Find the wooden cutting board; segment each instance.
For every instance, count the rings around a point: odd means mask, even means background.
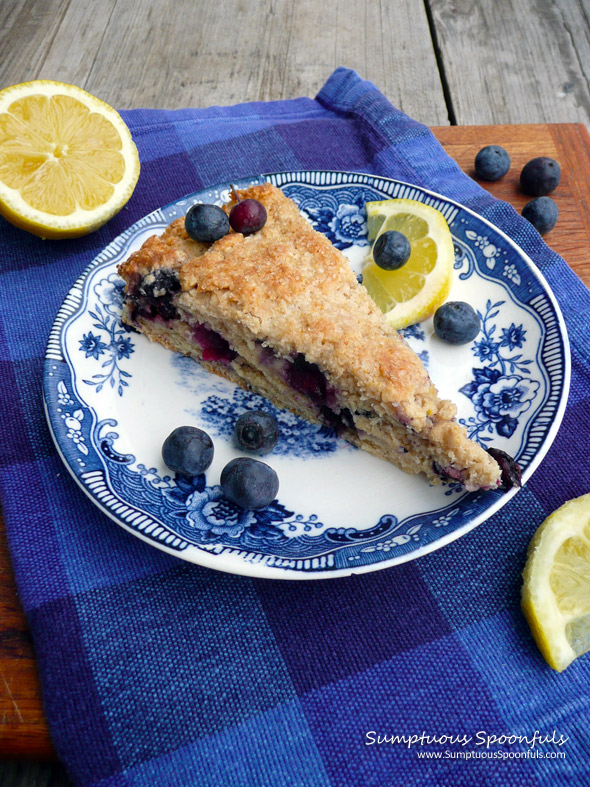
[[[445,149],[469,175],[474,176],[473,164],[476,153],[486,144],[499,144],[509,152],[512,162],[511,170],[500,183],[481,184],[494,195],[511,203],[519,212],[528,199],[519,191],[519,175],[524,164],[533,157],[544,155],[557,159],[561,163],[562,177],[560,185],[552,196],[558,204],[560,215],[557,227],[544,238],[550,246],[560,253],[586,284],[590,285],[590,135],[583,124],[440,127],[432,129]],[[3,519],[0,514],[0,757],[52,760],[56,758],[43,710],[33,647],[26,620],[19,601],[9,558]]]

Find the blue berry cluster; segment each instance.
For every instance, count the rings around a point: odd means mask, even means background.
[[[531,159],[523,168],[520,175],[520,188],[523,193],[536,198],[527,203],[522,210],[522,215],[543,235],[553,229],[557,222],[559,214],[558,206],[553,199],[547,196],[555,190],[560,183],[561,171],[559,163],[550,157],[541,156]],[[511,162],[510,157],[505,149],[497,145],[488,145],[480,150],[475,159],[475,171],[480,180],[491,181],[497,181],[506,175],[509,170]]]
[[[247,236],[259,231],[265,224],[267,220],[267,212],[263,204],[257,200],[249,198],[241,201],[234,190],[237,201],[228,215],[221,207],[213,204],[195,204],[188,211],[185,217],[185,229],[190,238],[196,241],[206,243],[213,243],[228,234],[230,227],[236,232]]]
[[[220,484],[224,495],[228,500],[243,509],[256,510],[264,508],[274,500],[278,492],[279,482],[276,472],[268,465],[256,459],[247,457],[231,460],[224,468],[221,474]],[[162,457],[167,467],[184,478],[195,477],[205,472],[212,464],[214,453],[214,445],[209,435],[203,430],[190,426],[182,426],[175,429],[165,440],[162,449]],[[237,419],[234,435],[237,444],[240,448],[261,454],[271,452],[279,438],[279,427],[273,415],[262,411],[248,411]]]

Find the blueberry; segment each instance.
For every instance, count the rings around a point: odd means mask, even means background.
[[[160,268],[145,275],[139,282],[134,297],[140,301],[138,308],[138,315],[152,320],[157,314],[165,320],[175,319],[178,315],[174,302],[173,295],[181,289],[178,273],[174,270],[166,268]]]
[[[245,412],[239,416],[235,424],[234,433],[237,444],[242,449],[257,452],[261,454],[268,453],[273,450],[279,439],[279,428],[276,419],[272,414],[259,410]]]
[[[534,199],[527,203],[522,210],[522,214],[538,231],[542,235],[547,233],[555,227],[559,213],[557,205],[554,200],[547,196],[542,196]]]
[[[510,157],[505,149],[496,145],[488,145],[480,150],[475,159],[475,170],[478,177],[483,180],[488,181],[496,181],[503,177],[509,170],[511,162]]]
[[[434,329],[437,336],[450,344],[457,345],[468,343],[476,337],[480,330],[481,324],[480,318],[471,306],[464,302],[457,301],[444,303],[434,314]]]
[[[263,462],[248,457],[240,457],[229,462],[224,468],[221,474],[220,483],[224,495],[229,501],[242,508],[252,510],[257,510],[265,507],[275,499],[279,486],[278,476],[272,468]]]
[[[138,287],[138,291],[143,297],[151,299],[160,298],[170,293],[174,293],[180,290],[181,287],[178,273],[174,270],[167,268],[160,268],[146,274],[140,281]]]
[[[523,192],[531,196],[543,196],[548,194],[555,190],[559,184],[561,172],[559,163],[553,159],[548,157],[537,157],[528,162],[523,169],[520,176],[520,184]]]
[[[247,236],[259,231],[265,224],[267,220],[267,212],[264,206],[257,200],[249,198],[238,202],[230,211],[229,220],[232,228],[237,232]]]
[[[206,243],[212,243],[223,237],[229,232],[230,226],[228,217],[221,207],[211,204],[195,204],[188,211],[185,217],[185,226],[187,233],[193,240]]]
[[[498,489],[502,491],[507,491],[513,488],[520,488],[522,485],[521,468],[509,454],[499,449],[489,446],[486,450],[491,457],[497,462],[501,470],[501,479]]]
[[[375,242],[373,249],[373,258],[376,264],[381,268],[388,271],[397,270],[407,263],[411,254],[411,247],[408,238],[403,234],[397,231],[393,230],[385,232],[379,236]]]
[[[167,467],[177,473],[187,476],[196,476],[206,471],[212,463],[214,452],[213,442],[208,434],[202,430],[191,426],[182,426],[173,430],[164,442],[162,449],[162,457]]]

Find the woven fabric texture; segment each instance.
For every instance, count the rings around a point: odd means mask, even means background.
[[[45,707],[56,749],[76,784],[100,787],[219,785],[238,787],[400,785],[547,785],[588,783],[590,755],[590,658],[581,658],[560,675],[545,666],[520,610],[521,573],[531,535],[548,513],[569,499],[590,491],[590,294],[565,263],[511,207],[494,199],[458,169],[427,128],[395,109],[373,85],[344,67],[334,73],[316,98],[177,111],[137,110],[122,112],[139,149],[143,173],[127,207],[97,233],[78,240],[45,242],[0,221],[0,490],[11,554],[38,659]],[[100,250],[141,216],[191,191],[257,173],[300,169],[328,169],[370,172],[410,182],[444,194],[483,215],[514,239],[540,267],[562,307],[571,342],[572,384],[564,420],[548,455],[523,489],[495,516],[459,540],[414,562],[350,578],[299,583],[227,575],[189,564],[156,549],[120,529],[87,499],[62,464],[46,425],[41,394],[43,359],[52,321],[74,281]],[[476,734],[530,736],[535,732],[569,739],[562,746],[504,742],[504,747],[479,745]],[[472,736],[470,744],[377,742],[376,735],[422,735]],[[548,752],[565,752],[565,757],[546,759]]]

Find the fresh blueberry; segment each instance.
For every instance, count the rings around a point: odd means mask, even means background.
[[[162,457],[167,467],[177,473],[187,476],[196,476],[206,471],[212,463],[214,452],[213,442],[208,434],[202,430],[191,426],[182,426],[173,430],[164,442],[162,449]]]
[[[437,336],[450,344],[457,345],[468,343],[476,337],[481,328],[481,321],[474,309],[467,303],[460,301],[452,301],[444,304],[436,310],[434,317],[434,329]]]
[[[363,283],[363,278],[364,278],[362,273],[359,273],[356,278],[358,283],[361,284]]]
[[[224,468],[221,474],[220,483],[224,495],[229,501],[242,508],[250,510],[258,510],[265,507],[275,499],[279,486],[278,476],[272,468],[263,462],[248,457],[241,457],[230,461]]]
[[[558,207],[554,200],[547,196],[542,196],[534,199],[527,203],[522,210],[522,214],[538,231],[542,235],[547,233],[554,228],[557,222],[559,214]]]
[[[505,149],[497,145],[488,145],[480,150],[475,159],[475,170],[478,177],[483,180],[488,181],[496,181],[503,177],[509,170],[511,162],[510,157]]]
[[[373,258],[376,264],[381,268],[388,271],[397,270],[407,263],[411,254],[411,247],[408,238],[403,234],[395,230],[391,230],[380,235],[375,242],[373,249]]]
[[[229,232],[230,226],[229,219],[226,213],[218,206],[211,204],[195,204],[188,211],[185,217],[185,224],[186,232],[193,240],[206,243],[212,243],[223,237]]]
[[[250,198],[237,202],[231,210],[229,216],[229,221],[234,231],[247,236],[259,231],[265,224],[267,220],[267,212],[263,204],[256,200]]]
[[[553,159],[548,157],[537,157],[528,162],[523,169],[520,176],[520,184],[523,192],[531,196],[543,196],[548,194],[555,190],[559,184],[560,180],[561,172],[559,163]]]
[[[239,416],[235,424],[234,433],[237,444],[242,449],[256,452],[260,454],[268,453],[273,450],[279,439],[279,427],[276,419],[272,414],[259,410],[245,412]]]

